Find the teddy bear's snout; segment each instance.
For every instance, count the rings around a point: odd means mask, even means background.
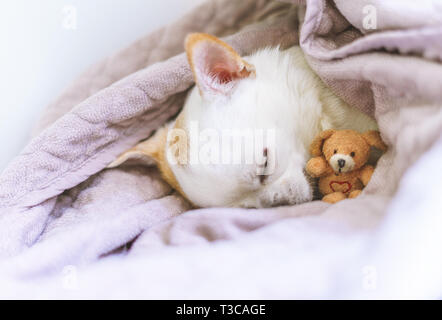
[[[335,154],[330,158],[329,162],[331,166],[336,173],[343,173],[348,172],[354,169],[355,164],[353,159],[351,156],[344,154]]]
[[[339,158],[338,163],[339,168],[343,168],[345,165],[345,160],[344,159],[340,159]]]

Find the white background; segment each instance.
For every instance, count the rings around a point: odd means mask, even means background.
[[[0,166],[0,171],[18,154],[27,142],[32,128],[43,108],[56,98],[69,83],[92,64],[126,46],[152,30],[174,21],[204,0],[37,0],[1,0],[0,5]],[[77,24],[75,30],[66,29],[66,9],[70,6],[76,9],[77,15]]]

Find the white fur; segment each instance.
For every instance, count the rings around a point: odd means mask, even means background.
[[[173,172],[183,192],[194,204],[202,207],[221,206],[266,207],[284,204],[296,204],[312,200],[312,188],[304,173],[304,166],[310,155],[308,151],[310,143],[320,131],[332,128],[363,131],[376,129],[375,122],[363,114],[348,106],[331,92],[312,71],[307,64],[300,49],[295,47],[282,52],[277,48],[261,50],[243,59],[256,67],[256,77],[239,80],[228,95],[215,93],[209,98],[202,98],[198,88],[192,90],[183,109],[183,115],[186,129],[190,127],[192,121],[197,121],[200,129],[213,129],[219,132],[226,129],[242,129],[246,128],[272,130],[276,131],[276,143],[274,152],[269,155],[274,163],[274,171],[261,183],[257,174],[257,166],[252,164],[204,164],[170,165]]]

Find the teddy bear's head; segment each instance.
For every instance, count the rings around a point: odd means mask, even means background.
[[[313,156],[323,156],[327,161],[335,172],[336,173],[343,173],[358,169],[365,165],[368,160],[370,153],[370,147],[372,146],[384,151],[388,148],[383,142],[378,131],[369,131],[362,134],[353,130],[337,130],[331,129],[322,132],[312,142],[310,151]]]

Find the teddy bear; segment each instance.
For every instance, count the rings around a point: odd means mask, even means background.
[[[315,178],[319,178],[318,187],[323,196],[322,200],[329,203],[335,203],[346,198],[354,198],[358,196],[370,180],[374,170],[373,166],[366,164],[369,158],[371,146],[386,152],[387,147],[382,140],[378,131],[368,131],[362,134],[353,130],[338,130],[330,129],[322,132],[314,139],[310,147],[310,152],[313,157],[307,163],[306,170],[309,175]]]

